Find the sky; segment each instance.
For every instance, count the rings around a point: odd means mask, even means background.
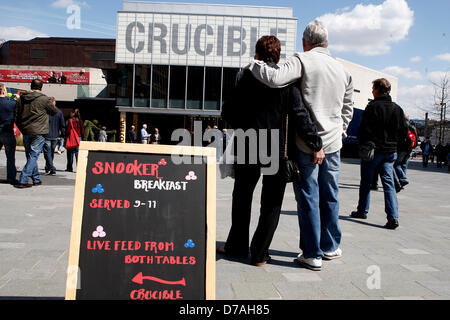
[[[399,84],[397,102],[412,119],[424,119],[426,111],[430,118],[438,119],[434,105],[435,87],[433,83],[441,83],[446,73],[450,79],[450,20],[448,16],[450,9],[450,0],[442,0],[291,0],[274,1],[260,0],[182,0],[176,1],[166,0],[160,2],[178,2],[289,7],[293,9],[293,14],[298,20],[298,37],[310,21],[317,19],[325,23],[329,31],[329,48],[332,55],[358,64],[396,76]],[[10,1],[0,0],[0,40],[27,40],[38,36],[67,37],[115,38],[117,14],[122,8],[122,0],[20,0]],[[80,23],[72,19],[75,13],[74,8],[79,9]],[[301,39],[297,39],[297,51],[301,51]]]

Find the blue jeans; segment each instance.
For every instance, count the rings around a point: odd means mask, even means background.
[[[340,151],[325,155],[322,165],[313,165],[311,155],[298,150],[297,158],[301,175],[300,181],[294,183],[294,190],[297,203],[299,224],[300,228],[300,248],[305,258],[314,258],[323,256],[323,252],[330,252],[336,250],[339,246],[341,241],[342,235],[339,225],[339,217],[338,182],[340,170]]]
[[[23,140],[27,161],[21,173],[19,181],[22,184],[27,184],[30,178],[31,178],[34,183],[40,182],[40,177],[37,164],[37,161],[41,152],[42,152],[45,139],[42,135],[23,135]]]
[[[406,174],[409,160],[411,153],[411,151],[402,151],[398,153],[398,157],[394,164],[394,168],[395,170],[396,176],[393,177],[398,180],[401,184],[402,183],[408,182]]]
[[[375,152],[374,159],[370,161],[361,161],[361,178],[359,192],[359,199],[357,212],[366,214],[369,212],[370,200],[370,188],[372,179],[375,172],[379,171],[384,191],[385,209],[387,220],[398,219],[398,202],[394,182],[394,163],[397,158],[397,153],[381,153]]]
[[[57,140],[47,140],[46,138],[43,148],[44,157],[46,162],[45,167],[46,172],[48,171],[53,172],[51,171],[56,172],[56,169],[53,164],[54,156],[54,151],[56,147],[57,143]]]
[[[16,179],[16,173],[17,173],[15,165],[16,140],[14,134],[15,133],[0,132],[0,151],[3,146],[5,147],[6,158],[7,160],[7,181],[11,183],[15,181]]]
[[[79,152],[79,146],[76,146],[78,147],[67,149],[66,150],[67,158],[67,162],[66,171],[73,171],[73,163],[74,157],[77,164],[78,150]],[[81,139],[83,138],[79,137],[80,142],[83,140]]]

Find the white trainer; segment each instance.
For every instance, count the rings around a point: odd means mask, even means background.
[[[323,252],[323,259],[326,260],[330,260],[337,259],[342,257],[342,250],[339,248],[338,247],[335,251],[329,252]]]
[[[320,271],[322,266],[322,259],[320,258],[304,258],[303,255],[299,255],[296,259],[296,262],[302,266],[314,271]]]

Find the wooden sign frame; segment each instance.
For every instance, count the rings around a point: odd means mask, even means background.
[[[102,151],[124,153],[159,154],[169,154],[206,157],[206,250],[206,267],[205,294],[206,300],[215,300],[215,275],[216,219],[216,149],[207,147],[195,147],[175,145],[176,146],[169,145],[135,144],[86,142],[82,141],[79,147],[73,209],[69,254],[67,273],[66,290],[65,300],[75,300],[77,288],[79,283],[79,260],[81,240],[81,233],[85,192],[86,174],[89,151]]]

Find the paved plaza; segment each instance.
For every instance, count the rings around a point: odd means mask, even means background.
[[[248,260],[229,259],[218,254],[216,258],[216,298],[230,300],[254,299],[273,300],[290,299],[450,299],[450,176],[446,168],[437,169],[435,163],[424,169],[418,159],[410,163],[408,174],[410,184],[398,194],[400,227],[393,231],[382,228],[386,221],[382,190],[371,193],[371,208],[367,220],[356,220],[349,217],[350,212],[356,209],[359,181],[359,161],[355,159],[342,159],[340,183],[340,225],[343,232],[342,250],[343,258],[323,263],[322,271],[314,272],[301,267],[293,262],[298,253],[299,233],[295,199],[291,183],[287,188],[279,225],[270,250],[272,262],[262,267],[253,267]],[[64,172],[67,156],[55,154],[56,176],[42,176],[43,185],[26,189],[17,189],[5,183],[0,183],[0,299],[47,298],[63,299],[65,294],[66,275],[72,214],[75,173]],[[232,178],[220,179],[219,169],[217,175],[217,246],[224,245],[231,223]],[[260,181],[255,192],[252,210],[251,235],[255,229],[259,213]],[[5,154],[0,152],[0,180],[6,179]],[[22,169],[25,163],[25,153],[18,150],[16,154],[18,170]],[[42,155],[39,160],[39,168],[43,173],[44,161]]]

